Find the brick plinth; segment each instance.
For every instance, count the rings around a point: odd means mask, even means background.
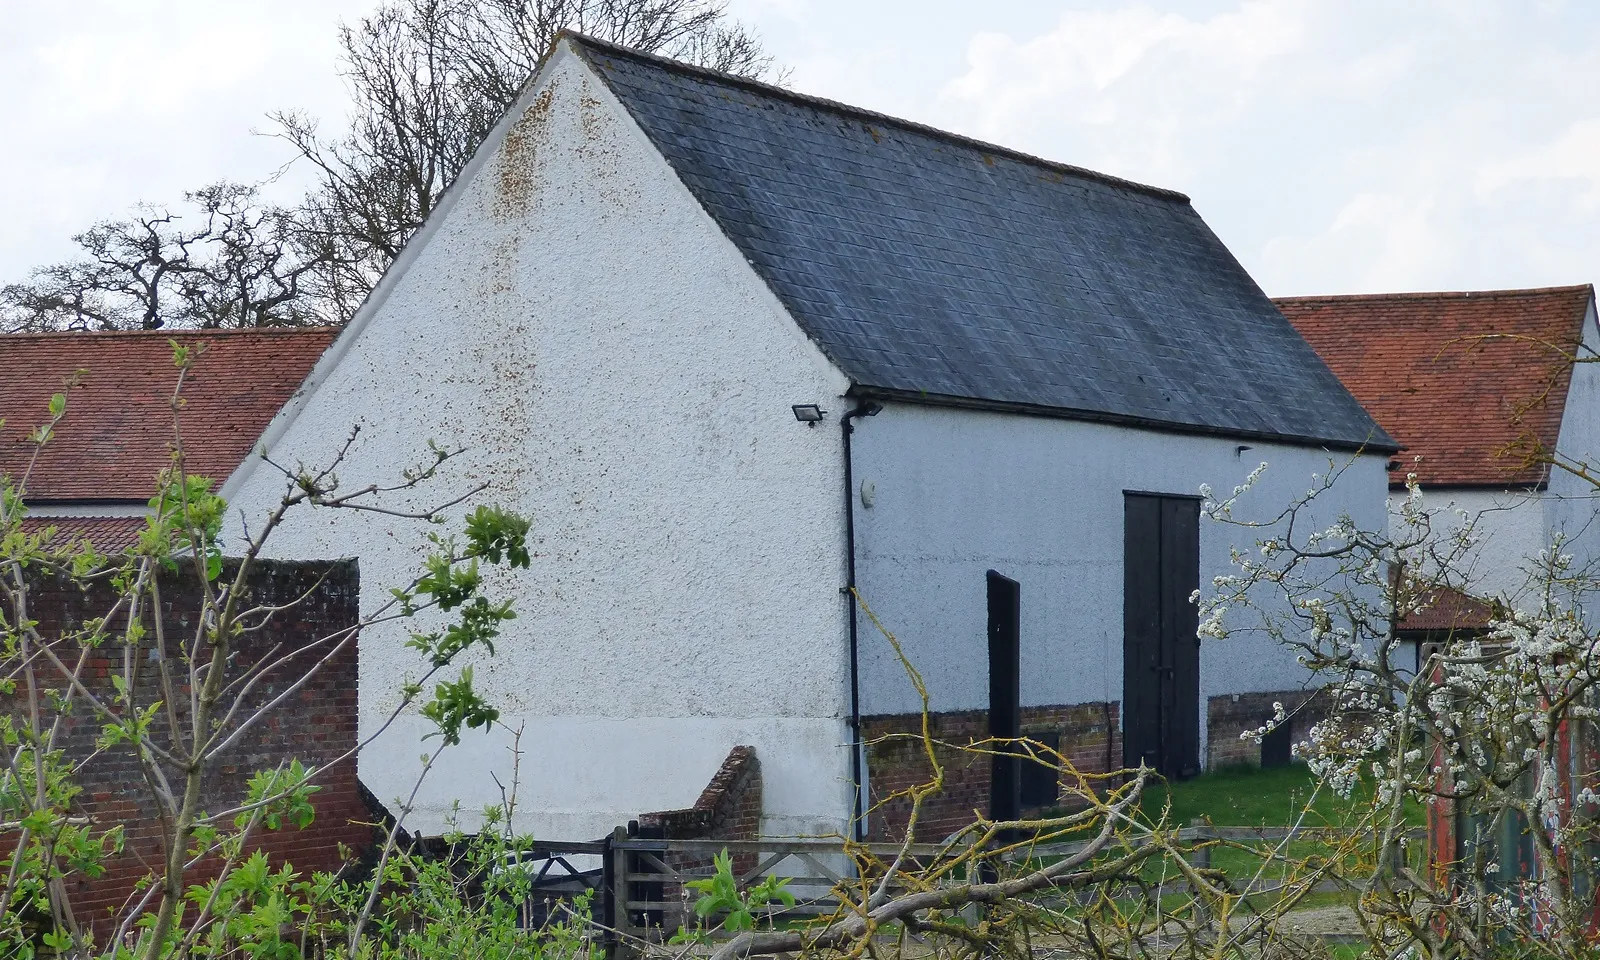
[[[1293,744],[1306,740],[1312,725],[1328,717],[1328,701],[1319,689],[1283,691],[1222,695],[1209,698],[1207,706],[1208,747],[1206,764],[1209,769],[1239,765],[1260,765],[1262,761],[1262,743],[1254,737],[1241,738],[1242,733],[1260,728],[1274,715],[1274,703],[1281,703],[1290,715],[1288,736]]]
[[[989,753],[962,749],[988,737],[988,711],[977,710],[931,713],[928,718],[930,733],[943,774],[943,789],[924,801],[916,831],[918,841],[938,841],[967,825],[989,808],[991,760]],[[922,717],[919,713],[862,717],[862,737],[867,746],[867,777],[872,808],[868,823],[869,839],[898,840],[904,837],[911,806],[909,799],[895,795],[912,787],[930,782],[934,776],[922,740]],[[1022,711],[1022,736],[1047,743],[1054,741],[1059,751],[1080,773],[1107,773],[1121,767],[1119,704],[1095,701],[1085,704],[1024,707]],[[1060,804],[1059,787],[1052,791],[1046,781],[1044,791],[1052,800],[1027,807],[1025,813]]]

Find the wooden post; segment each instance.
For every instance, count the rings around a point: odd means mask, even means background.
[[[1190,821],[1190,830],[1193,847],[1190,857],[1191,866],[1199,870],[1205,870],[1211,868],[1211,846],[1204,846],[1213,838],[1209,823],[1202,817]],[[1205,899],[1202,891],[1191,888],[1190,893],[1196,917],[1201,922],[1208,923],[1212,921],[1210,906]]]
[[[632,955],[632,949],[626,938],[635,934],[630,922],[628,903],[628,853],[618,845],[629,838],[625,827],[617,826],[609,838],[607,859],[605,865],[608,882],[606,886],[607,908],[605,912],[609,915],[612,929],[609,938],[608,956],[613,960],[622,960]]]
[[[1198,818],[1190,821],[1190,831],[1196,844],[1208,842],[1211,838],[1211,833],[1208,822],[1203,818]],[[1191,864],[1198,869],[1209,869],[1211,865],[1211,850],[1209,846],[1201,847],[1197,846],[1194,850],[1191,857]]]

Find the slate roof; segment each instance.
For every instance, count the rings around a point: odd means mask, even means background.
[[[586,59],[814,342],[864,393],[935,402],[945,401],[1347,448],[1393,449],[1391,442],[1287,323],[1183,195],[1048,161],[892,118],[569,35],[573,48]]]
[[[179,331],[0,335],[0,474],[20,478],[33,452],[26,435],[46,419],[49,399],[77,371],[83,371],[76,386],[66,389],[68,412],[29,476],[27,499],[31,502],[146,501],[153,495],[157,474],[169,465],[174,426],[170,402],[177,380],[169,339],[206,345],[185,383],[182,422],[188,471],[223,482],[248,455],[271,419],[295,392],[336,333],[325,329],[253,329],[224,331]]]
[[[1406,447],[1401,469],[1391,476],[1398,487],[1418,455],[1417,474],[1424,485],[1478,487],[1537,486],[1547,481],[1547,466],[1527,461],[1533,445],[1555,450],[1573,368],[1565,358],[1575,353],[1594,291],[1591,285],[1565,287],[1516,290],[1283,298],[1276,301],[1281,310],[1386,430]]]

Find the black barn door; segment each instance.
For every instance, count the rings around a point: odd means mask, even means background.
[[[1124,694],[1123,699],[1124,763],[1133,767],[1142,761],[1167,777],[1186,777],[1199,773],[1199,671],[1198,610],[1189,598],[1199,585],[1199,502],[1195,498],[1131,494],[1125,495],[1124,648]]]
[[[1013,741],[1021,735],[1020,696],[1020,588],[1017,582],[992,570],[987,573],[989,672],[989,737]],[[1019,759],[1009,746],[996,749],[991,759],[990,818],[997,820],[1011,820],[1019,818],[1021,788]]]

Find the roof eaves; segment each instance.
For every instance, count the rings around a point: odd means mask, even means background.
[[[1210,436],[1278,443],[1295,446],[1344,451],[1362,454],[1391,455],[1404,449],[1377,427],[1377,434],[1365,442],[1338,439],[1223,428],[1149,419],[1100,411],[1073,409],[1003,401],[996,401],[876,387],[854,384],[847,393],[852,396],[912,404],[1081,421],[1133,427],[1166,433]]]
[[[67,507],[88,509],[113,507],[118,508],[132,508],[149,509],[150,498],[108,497],[57,497],[25,495],[24,502],[28,508],[38,507],[61,508]]]

